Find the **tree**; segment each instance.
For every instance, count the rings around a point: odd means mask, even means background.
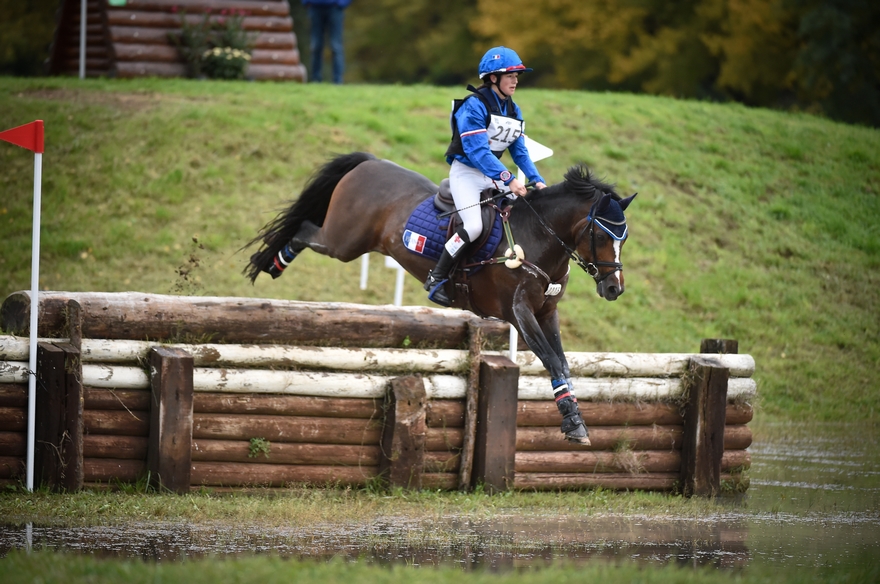
[[[466,0],[448,0],[442,3],[429,0],[359,0],[351,4],[346,21],[346,52],[352,64],[350,79],[389,83],[430,83],[440,85],[461,84],[476,77],[477,66],[481,53],[475,45],[475,39],[465,23],[469,22],[475,11],[473,3]]]
[[[800,25],[797,32],[800,44],[792,70],[793,80],[799,103],[809,109],[817,109],[836,119],[880,126],[880,26],[880,4],[875,0],[793,0],[793,5],[801,10]]]
[[[29,2],[22,2],[18,0],[0,0],[0,14],[4,15],[0,23],[0,74],[22,76],[44,74],[43,64],[49,55],[49,48],[52,42],[55,25],[55,15],[61,4],[61,0],[33,0]]]

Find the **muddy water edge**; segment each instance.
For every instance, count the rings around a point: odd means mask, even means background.
[[[162,561],[261,554],[322,560],[337,558],[382,565],[455,566],[464,569],[512,570],[597,561],[631,562],[641,565],[679,564],[717,567],[721,570],[760,568],[838,568],[844,571],[876,562],[880,552],[880,441],[876,425],[772,423],[755,420],[750,487],[745,495],[721,497],[701,513],[682,518],[666,512],[622,513],[612,508],[562,514],[558,510],[520,510],[503,506],[491,512],[461,513],[447,512],[424,519],[392,514],[356,521],[264,526],[261,522],[119,521],[56,521],[19,515],[0,518],[0,558],[13,549],[51,549],[100,556]],[[2,498],[27,496],[7,493]]]

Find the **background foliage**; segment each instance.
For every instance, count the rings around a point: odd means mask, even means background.
[[[355,0],[346,13],[347,82],[459,85],[474,81],[478,59],[489,46],[501,44],[513,47],[535,71],[528,85],[555,88],[621,91],[721,101],[735,101],[748,105],[807,111],[852,123],[880,126],[880,16],[880,2],[871,0],[552,0]],[[39,75],[53,37],[55,10],[62,0],[0,0],[0,74]],[[308,18],[300,0],[289,0],[304,64],[309,62]]]

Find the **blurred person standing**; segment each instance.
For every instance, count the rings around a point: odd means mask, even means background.
[[[310,22],[311,80],[315,82],[322,82],[322,73],[325,36],[329,36],[329,44],[332,55],[333,83],[341,85],[344,67],[343,36],[344,11],[350,4],[352,0],[302,0],[303,5],[307,8]]]

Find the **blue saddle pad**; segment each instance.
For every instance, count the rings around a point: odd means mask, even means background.
[[[403,243],[407,249],[414,253],[434,260],[438,260],[446,243],[449,224],[452,215],[439,220],[438,215],[442,212],[435,207],[433,195],[420,204],[413,212],[407,221],[403,234]],[[485,243],[473,252],[465,263],[479,263],[493,256],[503,237],[503,227],[500,214],[497,214]]]

